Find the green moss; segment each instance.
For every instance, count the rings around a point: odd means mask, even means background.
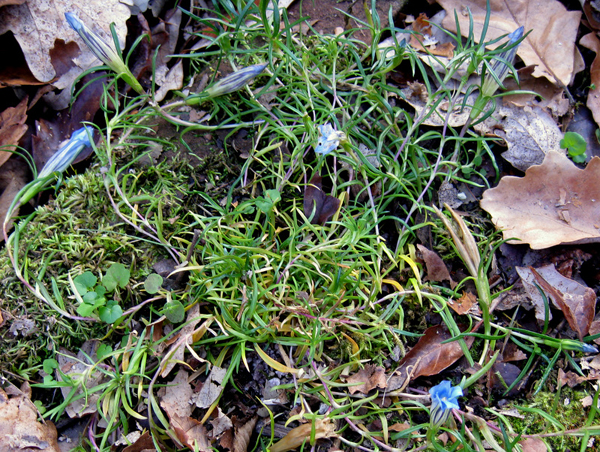
[[[65,179],[54,199],[36,209],[30,221],[21,221],[18,256],[24,276],[32,284],[39,280],[53,297],[52,280],[54,280],[67,312],[74,314],[78,303],[72,296],[68,276],[74,277],[89,270],[96,275],[103,274],[112,263],[122,263],[132,271],[129,287],[120,294],[123,310],[137,304],[147,295],[132,288],[152,272],[152,265],[168,256],[163,246],[139,238],[140,234],[117,215],[108,195],[100,169],[97,164],[82,174]],[[79,322],[64,318],[27,289],[17,277],[5,248],[0,251],[0,283],[3,287],[2,308],[8,321],[0,331],[5,340],[0,362],[0,371],[4,369],[30,377],[33,368],[59,348],[75,350],[86,340],[105,336],[108,326],[100,322]],[[175,187],[184,187],[190,178],[191,168],[179,158],[173,158],[168,161],[136,171],[135,183],[132,187],[134,194],[145,193],[161,202],[149,203],[144,214],[157,218],[156,208],[162,207],[163,234],[168,237],[179,231],[178,222],[170,220],[179,216],[189,207],[180,200],[181,194]],[[114,195],[121,211],[128,217],[132,213]],[[27,329],[11,332],[10,326],[25,322]],[[128,183],[127,177],[122,177],[123,183]]]
[[[541,391],[526,404],[527,408],[536,408],[553,417],[567,430],[580,428],[588,417],[587,409],[583,407],[581,400],[588,395],[586,392],[564,387],[558,392]],[[547,420],[542,416],[520,410],[525,418],[510,418],[514,431],[529,435],[560,432],[557,426]],[[549,437],[545,439],[553,449],[559,451],[566,450],[579,450],[581,438],[576,436],[561,435],[553,437]]]

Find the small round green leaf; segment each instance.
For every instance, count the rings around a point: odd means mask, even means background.
[[[48,374],[52,374],[54,370],[58,368],[59,364],[57,360],[51,358],[49,359],[45,359],[43,362],[43,368],[44,372]]]
[[[94,274],[89,271],[87,271],[82,274],[75,277],[73,281],[76,289],[79,294],[83,296],[90,289],[95,286],[97,282],[97,278]]]
[[[129,281],[130,277],[130,270],[120,263],[115,263],[110,266],[105,275],[103,279],[102,284],[109,293],[115,290],[117,286],[125,288]]]
[[[98,309],[99,316],[102,321],[111,324],[118,320],[123,314],[121,307],[117,304],[109,304],[109,305],[102,307]]]
[[[97,349],[96,353],[98,360],[102,359],[113,351],[111,347],[109,345],[105,344],[100,344]]]
[[[144,283],[144,287],[146,291],[150,294],[154,294],[158,292],[161,287],[163,282],[163,278],[159,275],[154,273],[147,277]]]
[[[171,301],[166,303],[163,310],[163,314],[167,317],[167,319],[173,323],[178,323],[184,320],[185,314],[185,310],[182,303],[178,301]]]
[[[573,132],[566,132],[563,138],[560,142],[560,147],[568,150],[569,155],[571,158],[582,155],[586,152],[587,144],[585,140],[580,134]]]

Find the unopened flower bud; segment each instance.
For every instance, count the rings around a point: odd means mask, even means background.
[[[68,142],[63,145],[58,151],[54,153],[46,163],[38,175],[38,179],[42,179],[54,173],[61,173],[66,170],[69,166],[77,157],[86,146],[90,146],[91,144],[90,138],[93,138],[93,128],[85,126],[74,132]]]
[[[117,74],[139,94],[144,94],[143,88],[126,65],[122,57],[113,45],[109,44],[84,24],[75,14],[69,12],[64,14],[67,21],[70,25],[80,36],[92,52],[106,65]]]
[[[231,93],[236,91],[242,88],[253,79],[261,73],[267,67],[267,63],[249,66],[232,73],[223,78],[210,87],[206,89],[207,98],[212,98]]]

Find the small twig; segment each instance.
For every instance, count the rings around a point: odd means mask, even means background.
[[[199,240],[201,233],[202,232],[198,229],[194,229],[194,233],[193,238],[188,249],[185,261],[189,262],[192,256],[194,250]],[[178,273],[175,279],[175,284],[179,284],[185,273],[183,271]]]

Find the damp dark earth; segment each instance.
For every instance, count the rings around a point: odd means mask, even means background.
[[[314,1],[302,0],[98,1],[51,0],[44,2],[0,1],[0,218],[0,451],[274,451],[585,451],[599,448],[600,317],[596,307],[600,272],[600,1],[546,0]]]

